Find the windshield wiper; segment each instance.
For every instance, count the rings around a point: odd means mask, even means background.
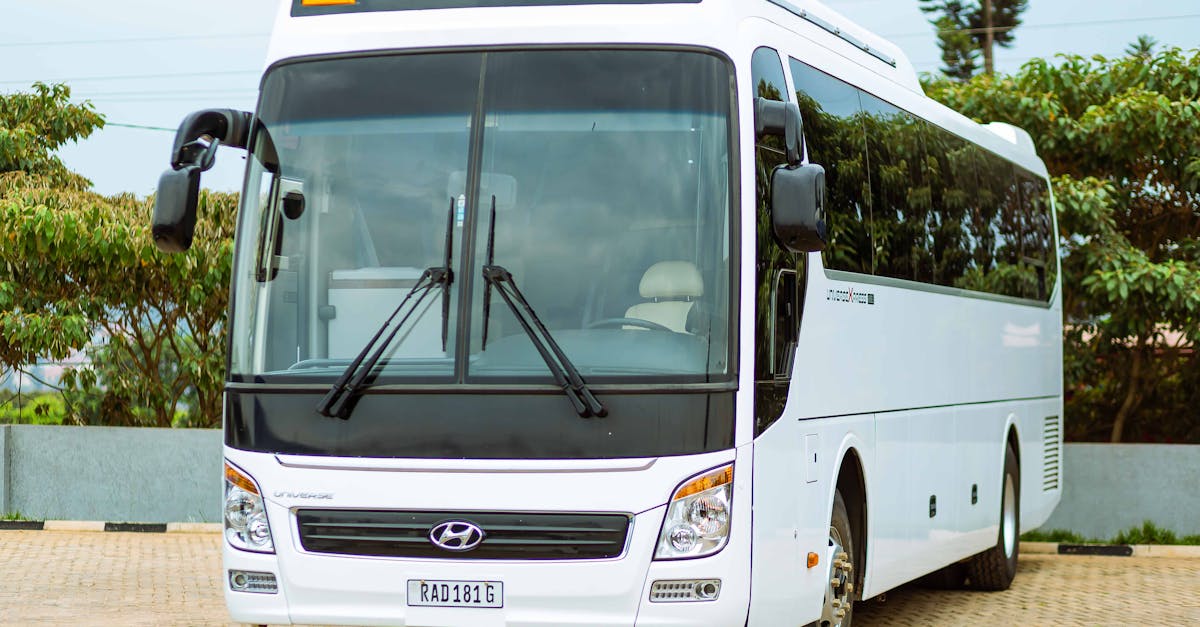
[[[441,338],[444,352],[447,341],[450,293],[449,289],[454,279],[451,263],[453,242],[454,203],[452,199],[447,222],[447,232],[444,250],[444,266],[427,268],[418,279],[406,296],[388,317],[336,381],[317,406],[317,412],[322,415],[347,420],[353,409],[353,402],[367,384],[368,378],[399,331],[416,311],[435,286],[442,286],[442,325]],[[400,322],[391,326],[398,316]],[[411,300],[412,305],[405,308]],[[390,326],[390,331],[383,337]]]
[[[603,417],[607,415],[607,409],[590,391],[579,372],[554,339],[515,283],[512,275],[505,267],[494,264],[494,234],[496,217],[495,202],[493,198],[486,256],[486,263],[481,271],[487,288],[494,287],[508,306],[551,372],[556,382],[568,397],[580,417]],[[486,290],[484,305],[484,332],[486,335],[490,306],[490,290]]]

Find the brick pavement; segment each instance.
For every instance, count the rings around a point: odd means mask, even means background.
[[[891,627],[927,625],[963,626],[1014,625],[1055,626],[1144,625],[1200,625],[1200,559],[1038,555],[1021,554],[1016,578],[1010,590],[1003,592],[986,592],[931,590],[909,585],[889,592],[885,603],[870,601],[856,606],[854,627]]]
[[[228,625],[222,594],[219,533],[158,534],[37,531],[0,531],[0,625],[95,625],[99,626]],[[1002,593],[929,590],[908,586],[890,592],[886,603],[867,602],[856,606],[856,627],[935,625],[1200,625],[1200,559],[1023,555],[1013,589]]]

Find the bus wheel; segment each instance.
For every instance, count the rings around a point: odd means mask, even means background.
[[[848,627],[851,623],[853,608],[854,586],[854,546],[848,513],[840,490],[836,492],[829,531],[828,558],[830,562],[830,579],[828,584],[821,618],[816,624],[821,627]]]
[[[1019,550],[1019,495],[1020,477],[1016,454],[1009,446],[1006,453],[1000,513],[1000,521],[997,544],[990,549],[973,557],[967,564],[968,575],[972,587],[982,590],[997,591],[1008,589],[1015,575]]]

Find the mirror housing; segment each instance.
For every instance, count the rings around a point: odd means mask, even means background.
[[[215,162],[215,153],[221,144],[242,148],[246,148],[252,117],[251,113],[225,109],[214,109],[192,113],[181,123],[174,141],[169,169],[160,177],[156,196],[152,225],[152,234],[156,245],[161,251],[171,253],[184,252],[191,246],[196,220],[201,173],[211,168]]]
[[[771,183],[771,216],[773,232],[781,244],[788,250],[795,253],[818,252],[823,250],[827,241],[827,228],[824,209],[825,195],[825,171],[821,165],[809,164],[797,167],[781,166],[773,171]]]
[[[804,155],[802,115],[797,104],[793,102],[781,102],[758,97],[755,102],[755,137],[775,136],[784,137],[788,166],[796,166],[800,164]]]
[[[191,165],[175,170],[167,170],[160,176],[155,203],[152,225],[152,235],[156,245],[161,251],[171,253],[185,252],[191,247],[196,221],[201,169],[199,166]]]

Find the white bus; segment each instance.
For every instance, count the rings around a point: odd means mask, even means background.
[[[1015,574],[1019,532],[1044,523],[1061,495],[1061,289],[1048,177],[1027,133],[1005,125],[979,125],[926,98],[904,54],[816,2],[797,0],[286,0],[279,9],[256,113],[211,109],[185,119],[158,196],[153,233],[163,250],[185,250],[192,240],[199,178],[222,143],[249,152],[234,258],[225,413],[224,570],[231,617],[241,622],[397,625],[849,625],[856,602],[929,574],[943,584],[1003,590]]]

